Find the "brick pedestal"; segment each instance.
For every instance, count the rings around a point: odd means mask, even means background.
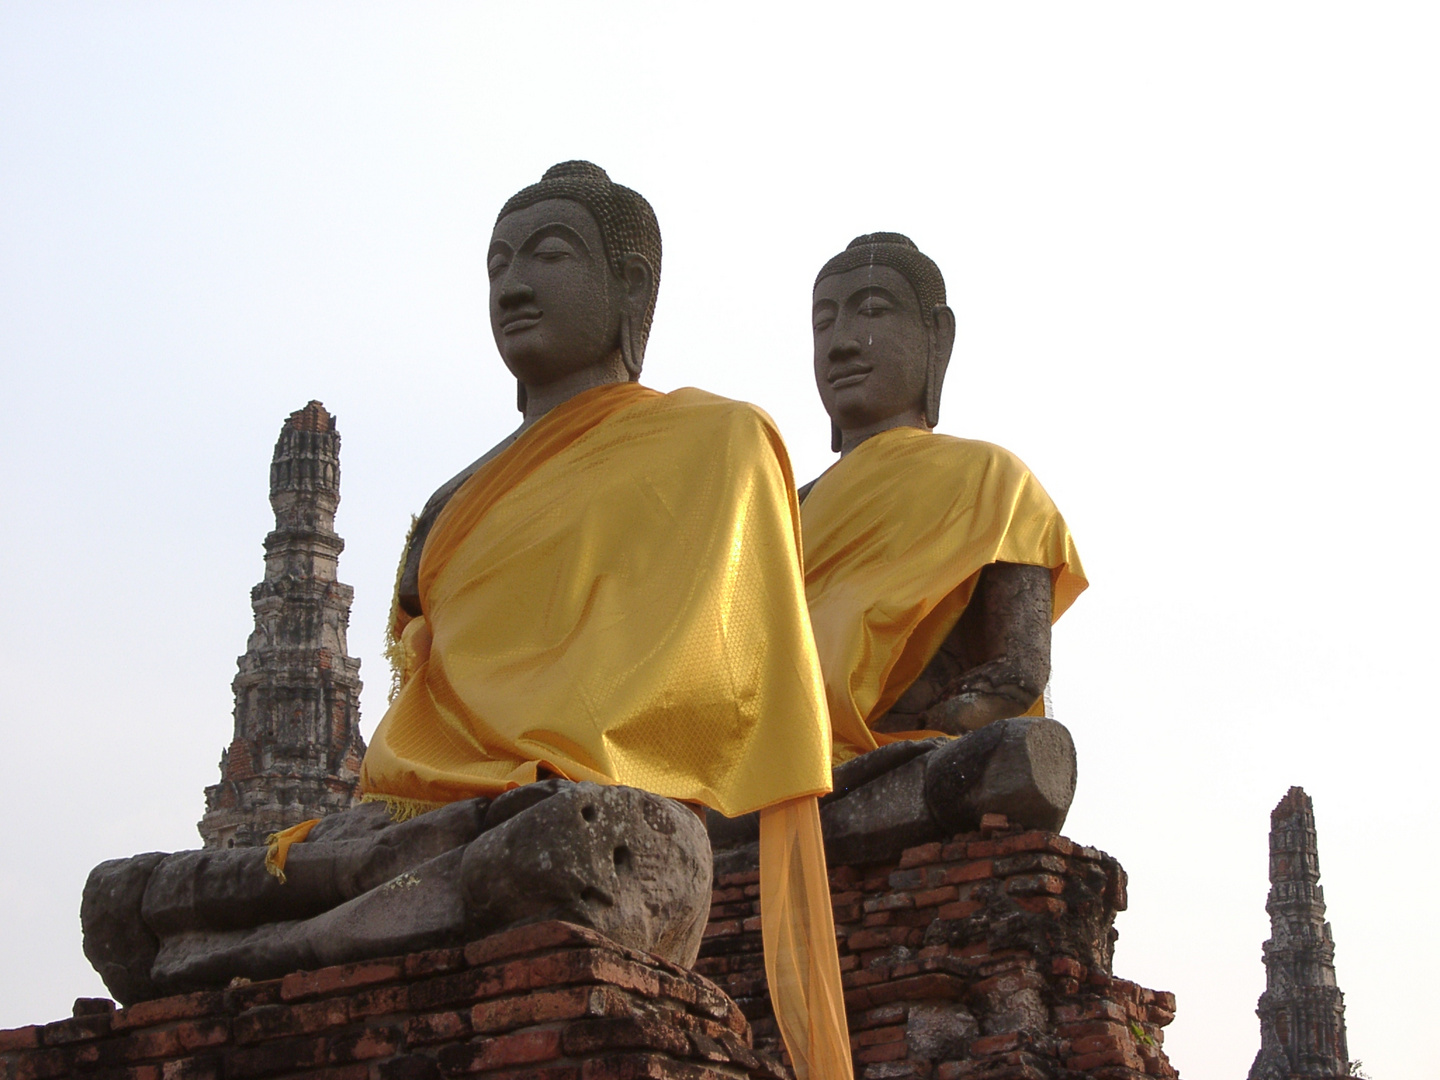
[[[270,1076],[337,1080],[426,1080],[473,1075],[502,1080],[788,1080],[765,982],[758,908],[758,872],[720,874],[703,952],[694,973],[615,944],[595,932],[555,922],[513,930],[457,948],[291,975],[282,979],[156,1000],[117,1010],[108,1000],[78,1001],[76,1018],[0,1033],[0,1080],[44,1080],[70,1076],[103,1080],[246,1080]],[[1174,997],[1111,976],[1114,915],[1125,907],[1125,873],[1113,858],[1052,833],[1018,831],[992,820],[982,832],[910,849],[894,864],[831,867],[832,894],[857,1080],[1135,1080],[1176,1077],[1161,1047],[1164,1027],[1174,1017]]]
[[[1162,1050],[1163,1027],[1174,1018],[1174,996],[1112,977],[1115,914],[1126,907],[1124,871],[1114,858],[1051,833],[1021,831],[989,818],[984,831],[910,849],[894,864],[831,867],[831,888],[857,1080],[932,1078],[936,1080],[1136,1080],[1177,1075]],[[734,998],[752,1022],[757,1047],[781,1052],[766,985],[758,915],[758,872],[734,872],[717,876],[714,906],[697,969]]]
[[[787,1074],[771,1057],[751,1051],[749,1024],[733,1002],[702,977],[569,924],[553,922],[517,929],[458,948],[295,974],[282,979],[150,1001],[119,1011],[108,1000],[78,1001],[75,1019],[0,1032],[0,1080],[42,1080],[69,1076],[109,1080],[246,1080],[264,1077],[301,1077],[332,1080],[425,1080],[472,1075],[497,1080],[779,1080]]]

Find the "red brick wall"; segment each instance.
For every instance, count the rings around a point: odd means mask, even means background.
[[[786,1080],[765,982],[758,913],[758,874],[740,873],[719,878],[698,974],[616,945],[595,932],[555,922],[520,928],[457,948],[295,974],[282,979],[151,1001],[118,1011],[108,1001],[78,1002],[75,1019],[0,1032],[0,1080],[43,1080],[72,1076],[108,1080],[247,1080],[268,1077],[324,1077],[333,1080],[425,1080],[472,1075],[507,1080]],[[1125,905],[1125,872],[1108,855],[1045,832],[1022,832],[991,820],[983,832],[910,849],[893,865],[831,868],[831,885],[857,1080],[1131,1080],[1176,1076],[1161,1047],[1175,998],[1111,976],[1112,920]]]
[[[1175,998],[1111,976],[1114,916],[1126,905],[1124,871],[1113,858],[1052,833],[1020,831],[988,817],[989,829],[907,850],[897,863],[865,867],[831,866],[831,887],[856,1075],[859,1080],[901,1080],[907,1078],[1010,1080],[1126,1080],[1177,1075],[1162,1050],[1163,1027],[1174,1018]],[[757,873],[719,876],[706,941],[696,967],[734,998],[752,1022],[757,1046],[780,1052],[766,986],[759,926]]]
[[[282,979],[156,1000],[117,1010],[108,1001],[76,1002],[81,1016],[51,1024],[0,1032],[0,1080],[42,1080],[70,1076],[109,1080],[240,1080],[279,1076],[339,1080],[424,1080],[473,1075],[495,1080],[783,1080],[785,1073],[773,1059],[751,1050],[749,1027],[736,1005],[704,978],[649,956],[628,950],[589,930],[553,922],[513,930],[455,949],[293,974]]]

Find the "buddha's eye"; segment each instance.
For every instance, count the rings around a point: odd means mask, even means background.
[[[815,318],[814,323],[814,331],[818,333],[827,330],[833,326],[835,322],[834,315],[826,314]]]
[[[490,260],[487,268],[489,278],[492,282],[505,270],[508,265],[508,260],[500,256],[496,256]]]
[[[858,314],[870,318],[882,316],[891,310],[891,306],[883,301],[872,298],[862,303],[858,309]]]
[[[574,253],[573,249],[561,239],[550,237],[540,241],[534,249],[533,254],[536,259],[542,262],[553,263],[571,257]]]

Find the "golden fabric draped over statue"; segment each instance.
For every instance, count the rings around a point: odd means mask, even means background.
[[[499,792],[533,779],[540,765],[569,779],[626,784],[735,815],[828,788],[829,733],[798,567],[798,524],[787,460],[774,426],[758,409],[689,388],[666,395],[628,382],[593,389],[554,409],[463,484],[440,515],[425,545],[420,570],[421,616],[400,627],[409,663],[401,689],[374,735],[361,772],[366,793],[421,803],[442,803]]]
[[[921,673],[965,610],[981,570],[993,562],[1009,562],[1050,568],[1053,582],[1053,619],[1058,619],[1087,585],[1069,529],[1045,490],[1020,460],[999,446],[900,426],[868,438],[817,480],[802,506],[806,587],[812,624],[825,682],[837,764],[887,743],[942,734],[930,731],[880,734],[868,725],[885,714]]]
[[[404,812],[504,790],[536,779],[541,766],[570,779],[629,785],[732,815],[760,810],[762,930],[772,1001],[799,1080],[848,1080],[852,1073],[816,795],[830,790],[830,728],[801,575],[798,507],[787,455],[772,422],[758,409],[692,389],[666,394],[625,382],[592,389],[557,407],[463,484],[439,516],[424,546],[418,579],[423,615],[398,625],[406,659],[401,688],[371,741],[361,772],[364,791]]]

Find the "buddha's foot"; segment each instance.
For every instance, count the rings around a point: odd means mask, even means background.
[[[834,791],[820,802],[827,858],[832,865],[857,865],[894,860],[905,848],[978,829],[982,815],[995,812],[1024,827],[1057,832],[1063,825],[1076,788],[1075,747],[1066,728],[1050,718],[1019,718],[998,721],[960,738],[893,743],[849,761],[834,771]],[[754,865],[758,830],[752,815],[731,820],[710,814],[709,832],[716,851],[716,865],[724,872]]]

